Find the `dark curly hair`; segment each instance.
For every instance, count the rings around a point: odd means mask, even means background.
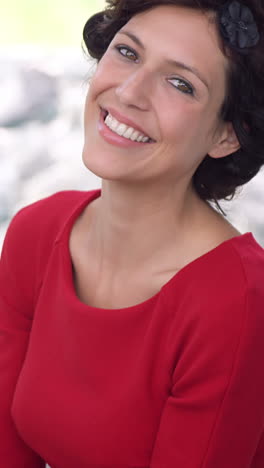
[[[223,51],[230,61],[226,96],[220,111],[220,117],[225,121],[232,122],[235,131],[240,144],[239,150],[223,158],[215,159],[207,155],[194,173],[193,182],[196,191],[201,199],[214,202],[219,206],[217,200],[233,198],[238,187],[246,183],[256,175],[264,163],[264,25],[264,0],[243,0],[243,5],[248,6],[253,14],[260,34],[260,38],[257,45],[241,52],[229,47],[220,31],[220,24],[218,23],[222,47]],[[83,32],[83,37],[85,45],[89,54],[99,62],[115,35],[134,15],[160,5],[177,5],[201,10],[205,12],[213,12],[219,17],[218,13],[225,3],[220,0],[108,0],[105,10],[93,15],[86,23]]]

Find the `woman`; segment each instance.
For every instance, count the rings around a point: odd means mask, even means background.
[[[249,180],[258,172],[264,161],[264,86],[263,35],[264,11],[259,1],[227,2],[208,0],[162,1],[110,0],[106,10],[89,19],[84,30],[84,40],[91,55],[97,59],[98,65],[90,85],[85,108],[84,164],[102,179],[102,190],[91,192],[61,192],[22,209],[13,219],[5,240],[1,263],[1,354],[1,466],[8,468],[40,468],[46,463],[55,468],[264,468],[264,375],[262,369],[264,346],[264,253],[250,232],[242,235],[211,205],[234,194],[236,188]]]

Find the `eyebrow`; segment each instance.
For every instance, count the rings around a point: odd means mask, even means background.
[[[182,62],[175,60],[169,59],[165,61],[170,65],[175,66],[180,69],[188,71],[197,76],[203,83],[207,88],[209,91],[209,86],[206,80],[196,68],[188,65]],[[133,41],[141,48],[145,51],[145,47],[141,41],[136,35],[129,31],[125,30],[121,30],[120,29],[119,34],[123,34],[127,36]]]

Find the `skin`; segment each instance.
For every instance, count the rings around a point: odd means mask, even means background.
[[[145,300],[155,294],[177,271],[224,241],[239,234],[235,229],[206,203],[200,200],[192,187],[192,176],[207,153],[214,158],[224,157],[238,149],[239,145],[231,124],[220,121],[219,111],[225,95],[228,63],[220,48],[216,27],[210,17],[197,10],[174,6],[159,6],[135,16],[118,32],[101,60],[93,77],[86,99],[84,121],[85,139],[82,159],[87,168],[102,178],[102,196],[89,205],[74,225],[69,243],[75,272],[76,287],[80,298],[91,305],[108,308],[126,307]],[[131,119],[141,127],[156,142],[127,148],[107,142],[98,131],[100,110],[109,106]],[[170,60],[182,62],[196,69],[199,75],[168,62]],[[141,41],[142,47],[126,34],[132,34]],[[123,48],[122,53],[115,48],[120,45],[132,49],[135,53]],[[128,287],[123,283],[128,276],[130,280]],[[193,95],[185,91],[194,89]]]

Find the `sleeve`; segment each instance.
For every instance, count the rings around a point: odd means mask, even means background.
[[[6,235],[2,251],[0,266],[0,442],[0,455],[1,465],[5,468],[44,468],[46,463],[23,442],[18,433],[12,418],[12,403],[16,386],[26,353],[27,349],[31,326],[33,310],[33,288],[34,266],[30,242],[27,232],[31,228],[27,224],[25,230],[24,208],[13,218]]]
[[[264,468],[264,376],[263,367],[264,345],[264,297],[262,282],[259,287],[250,289],[242,300],[229,305],[223,315],[222,299],[215,300],[215,308],[210,312],[220,319],[213,322],[208,320],[206,326],[200,324],[190,325],[189,336],[182,344],[181,356],[174,367],[170,392],[164,405],[152,454],[150,468]]]

